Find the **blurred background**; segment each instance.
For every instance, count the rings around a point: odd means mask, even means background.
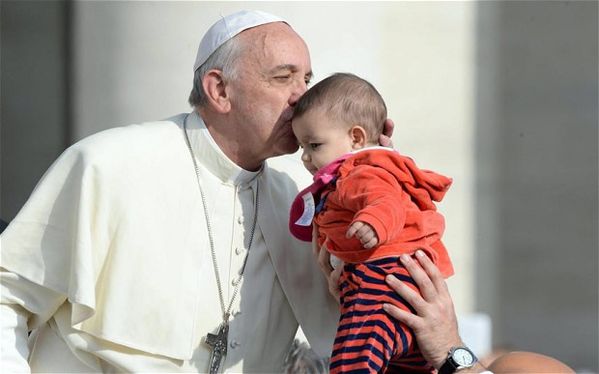
[[[580,372],[598,372],[598,252],[598,1],[338,2],[6,1],[0,2],[1,30],[0,48],[1,193],[0,218],[12,220],[44,172],[67,146],[88,135],[111,127],[160,119],[191,110],[187,104],[197,44],[205,31],[219,16],[243,9],[259,9],[282,16],[304,37],[310,49],[316,82],[336,71],[352,72],[372,82],[385,98],[396,127],[393,138],[396,149],[414,158],[420,166],[454,177],[454,184],[440,208],[447,221],[445,240],[457,272],[448,282],[457,308],[471,334],[491,341],[478,351],[485,354],[492,349],[529,350],[557,357]]]

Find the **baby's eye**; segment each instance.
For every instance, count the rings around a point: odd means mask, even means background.
[[[322,143],[310,143],[309,145],[312,150],[316,150],[321,144]]]

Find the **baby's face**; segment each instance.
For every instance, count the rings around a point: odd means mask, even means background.
[[[313,174],[319,169],[345,154],[352,151],[352,140],[348,126],[343,122],[328,115],[321,109],[316,109],[308,111],[301,116],[292,120],[292,127],[295,135],[302,150],[302,160],[307,170]]]

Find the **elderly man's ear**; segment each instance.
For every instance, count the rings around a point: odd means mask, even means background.
[[[217,112],[222,114],[230,112],[231,106],[228,94],[226,84],[223,78],[222,71],[218,70],[211,70],[206,74],[205,74],[202,81],[202,85],[207,97],[208,105],[210,107]]]

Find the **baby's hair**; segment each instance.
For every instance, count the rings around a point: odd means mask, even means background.
[[[349,125],[361,125],[366,131],[369,142],[377,143],[387,117],[387,109],[383,99],[374,86],[367,81],[355,75],[348,73],[335,73],[316,84],[303,95],[296,104],[294,110],[294,117],[300,117],[310,110],[321,108],[329,115],[341,119]]]

